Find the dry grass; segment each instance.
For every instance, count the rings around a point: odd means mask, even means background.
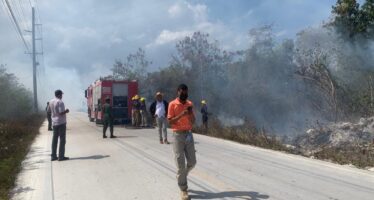
[[[0,120],[0,199],[9,199],[9,191],[14,185],[17,174],[21,168],[21,163],[24,159],[35,136],[39,133],[39,129],[45,118],[44,116],[39,114],[35,114],[15,120],[16,119],[8,120]]]
[[[195,127],[193,131],[196,133],[210,136],[229,140],[238,142],[243,144],[247,144],[273,150],[284,151],[289,152],[289,149],[284,146],[275,136],[271,136],[267,135],[263,129],[260,130],[256,128],[254,124],[250,122],[246,122],[240,126],[228,127],[224,127],[218,120],[214,119],[209,121],[209,127],[206,131],[203,127]]]
[[[359,168],[374,167],[374,146],[372,143],[371,145],[361,146],[354,146],[334,147],[324,148],[324,149],[314,154],[314,155],[317,159],[328,160],[329,160],[336,163],[343,164],[350,164],[354,165]]]

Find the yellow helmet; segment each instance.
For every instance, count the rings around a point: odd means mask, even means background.
[[[139,99],[141,100],[139,101],[145,101],[145,98],[143,97]]]
[[[201,103],[202,104],[206,104],[206,100],[202,100]]]

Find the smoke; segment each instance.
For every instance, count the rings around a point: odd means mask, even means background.
[[[220,120],[220,121],[223,125],[228,127],[235,126],[239,126],[244,124],[244,119],[238,117],[232,116],[227,116],[227,114],[221,113],[222,114],[218,115],[218,120]]]

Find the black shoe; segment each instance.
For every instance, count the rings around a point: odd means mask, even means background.
[[[110,138],[116,138],[116,136],[112,135],[111,134]]]
[[[58,160],[58,158],[56,157],[52,157],[51,160],[52,161]]]
[[[103,138],[107,138],[107,136],[105,135],[103,135]]]
[[[69,157],[62,157],[64,158],[59,158],[58,161],[62,161],[69,160]]]

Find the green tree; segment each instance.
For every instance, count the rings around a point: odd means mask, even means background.
[[[373,38],[374,10],[374,0],[367,0],[361,8],[360,5],[356,0],[337,0],[336,5],[332,7],[332,13],[334,14],[334,18],[332,24],[337,30],[340,33],[344,36],[351,38],[353,38],[356,36],[363,36],[367,38]]]

